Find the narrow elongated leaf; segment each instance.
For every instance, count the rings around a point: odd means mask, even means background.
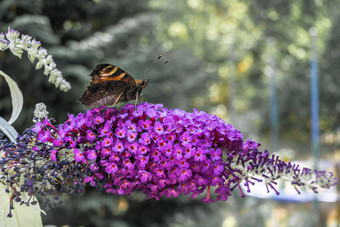
[[[6,74],[0,70],[0,75],[2,75],[5,79],[9,86],[12,100],[12,103],[13,109],[11,117],[8,123],[11,124],[17,119],[20,114],[22,110],[23,104],[23,97],[22,93],[17,84],[17,83]]]
[[[0,130],[11,140],[9,141],[15,142],[18,134],[17,132],[11,124],[10,124],[4,119],[0,117]]]

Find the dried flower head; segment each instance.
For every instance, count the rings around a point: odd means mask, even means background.
[[[43,103],[37,103],[35,107],[34,114],[33,122],[38,123],[36,122],[41,121],[46,118],[47,118],[47,117],[49,113],[47,110],[47,108],[45,104]]]

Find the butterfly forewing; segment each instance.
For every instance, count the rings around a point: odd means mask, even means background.
[[[96,66],[96,67],[90,75],[91,77],[91,83],[98,83],[103,81],[122,80],[130,83],[135,84],[133,77],[122,69],[116,66],[108,64],[101,64]]]

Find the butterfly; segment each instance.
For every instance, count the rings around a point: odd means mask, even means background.
[[[116,66],[109,64],[98,64],[95,68],[91,74],[91,81],[89,85],[79,100],[80,102],[88,108],[103,106],[114,105],[121,102],[127,102],[136,99],[136,105],[138,98],[141,94],[142,90],[147,86],[149,80],[136,80],[128,73],[122,69]]]

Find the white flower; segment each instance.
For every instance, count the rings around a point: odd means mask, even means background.
[[[8,32],[6,34],[0,33],[0,51],[3,51],[9,48],[13,54],[21,58],[23,51],[25,51],[28,53],[28,57],[31,63],[38,59],[35,69],[37,70],[44,67],[44,73],[46,76],[50,76],[49,81],[51,82],[62,91],[68,91],[71,87],[69,83],[64,80],[60,71],[56,69],[56,64],[50,54],[49,56],[47,50],[41,47],[41,42],[34,39],[28,35],[22,34],[20,39],[20,33],[14,29],[8,28]]]
[[[9,46],[10,41],[9,43],[9,41],[3,38],[2,40],[0,35],[0,50],[6,50]]]

